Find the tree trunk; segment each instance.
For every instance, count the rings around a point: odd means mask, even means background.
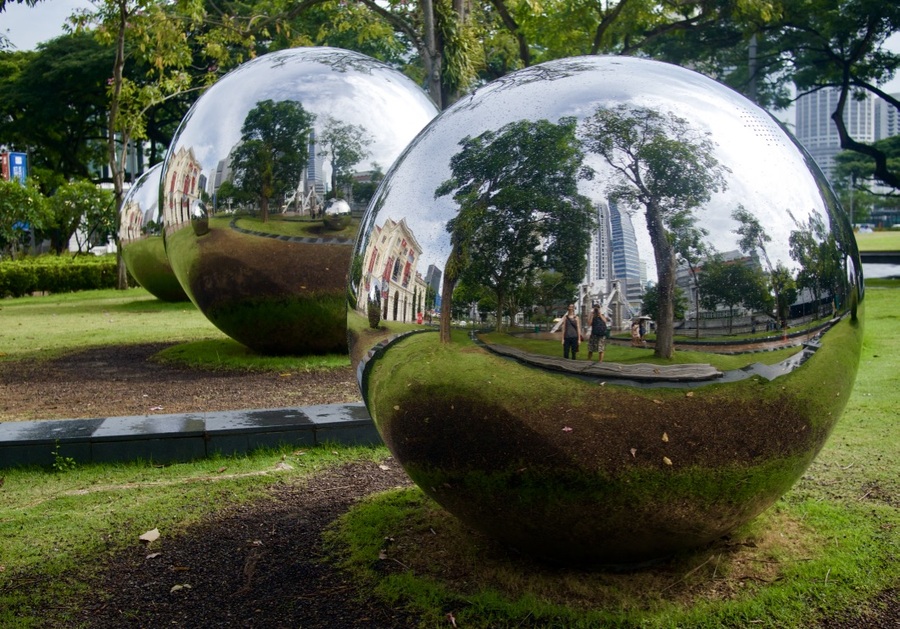
[[[454,243],[446,264],[444,271],[441,290],[441,308],[440,333],[440,342],[445,344],[451,341],[450,334],[452,311],[452,295],[459,277],[459,268],[461,261],[461,252],[457,243]]]
[[[674,308],[676,257],[674,249],[668,239],[665,227],[657,209],[653,203],[647,203],[646,215],[649,233],[657,267],[658,285],[658,316],[654,356],[669,359],[674,355]]]
[[[118,18],[115,57],[113,71],[113,89],[110,101],[107,136],[109,163],[114,191],[114,201],[117,214],[120,213],[124,196],[124,172],[129,134],[122,132],[121,137],[121,150],[117,150],[117,144],[116,140],[120,99],[125,61],[125,35],[129,14],[126,0],[117,0]],[[127,275],[124,271],[124,263],[121,258],[121,247],[117,247],[117,264],[119,268],[117,274],[117,289],[124,290],[128,288],[127,281]]]
[[[433,0],[422,0],[421,5],[423,16],[423,23],[425,51],[423,57],[426,73],[426,83],[429,94],[439,110],[443,110],[442,85],[441,77],[442,73],[442,57],[438,42],[438,36],[436,30]]]

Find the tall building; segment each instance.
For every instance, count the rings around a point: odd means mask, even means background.
[[[798,97],[796,104],[796,137],[814,159],[828,179],[832,179],[835,155],[841,151],[839,134],[831,116],[835,110],[841,92],[836,88],[827,88]],[[844,120],[849,134],[858,141],[868,143],[879,139],[876,135],[876,99],[868,92],[864,99],[848,98],[844,111]]]
[[[308,152],[309,154],[306,175],[307,190],[312,188],[321,199],[325,199],[326,189],[326,184],[323,169],[324,159],[320,153],[319,155],[315,129],[310,131]]]
[[[875,140],[883,139],[894,136],[900,135],[900,110],[878,97],[876,101]],[[894,93],[890,95],[896,99],[900,100],[900,93]]]
[[[586,268],[586,272],[583,284],[587,285],[591,294],[604,294],[609,292],[609,282],[612,278],[612,259],[610,215],[609,207],[602,203],[595,206],[596,211],[597,227],[592,233]]]
[[[614,279],[620,280],[622,288],[629,303],[634,307],[639,306],[643,296],[643,285],[641,281],[641,262],[634,229],[630,215],[620,209],[615,202],[609,201],[609,207],[611,254]]]

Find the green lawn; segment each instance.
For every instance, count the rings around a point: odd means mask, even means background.
[[[855,233],[856,240],[860,251],[876,252],[879,251],[900,251],[900,230],[892,230],[888,231],[876,231],[865,233]]]
[[[365,503],[332,536],[332,544],[360,579],[368,591],[424,614],[427,626],[446,627],[448,610],[460,627],[564,626],[569,627],[808,627],[845,609],[864,609],[882,592],[900,589],[900,476],[897,375],[900,371],[900,281],[879,280],[866,283],[864,344],[856,384],[846,408],[826,446],[801,479],[777,504],[726,542],[665,564],[664,569],[612,574],[544,567],[488,552],[462,527],[414,490],[390,493]],[[190,530],[193,525],[231,504],[267,499],[266,488],[279,483],[303,483],[314,471],[359,458],[379,459],[387,455],[386,448],[314,448],[300,457],[288,450],[159,467],[149,463],[68,466],[62,459],[55,469],[5,469],[0,480],[0,627],[70,626],[109,555],[134,544],[137,536],[154,527],[170,537]],[[97,291],[93,293],[0,301],[0,348],[6,361],[41,356],[89,344],[151,341],[172,338],[221,340],[222,335],[188,304],[162,304],[140,291]],[[446,572],[464,565],[465,592],[442,580],[439,570],[387,570],[377,567],[386,534],[395,539],[392,549],[402,547],[411,516],[424,540],[436,540],[433,530],[450,532]],[[287,458],[295,469],[274,472],[276,464]]]

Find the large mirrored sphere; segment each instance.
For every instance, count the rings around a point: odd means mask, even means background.
[[[140,285],[157,298],[164,301],[187,301],[188,298],[177,279],[166,256],[162,232],[162,218],[159,208],[159,187],[161,164],[157,164],[144,173],[131,187],[125,197],[120,211],[119,244],[122,249],[122,256],[129,272]]]
[[[379,181],[407,144],[437,113],[435,106],[414,82],[382,63],[358,53],[332,48],[298,48],[263,55],[226,75],[201,96],[182,121],[165,160],[160,191],[165,223],[166,251],[174,272],[188,296],[213,324],[234,339],[265,355],[346,352],[347,273],[361,216]]]
[[[351,350],[367,406],[387,446],[422,490],[466,523],[526,553],[564,562],[632,563],[651,560],[713,541],[766,509],[798,479],[824,443],[849,396],[860,352],[862,281],[858,254],[850,226],[818,168],[776,121],[743,97],[699,74],[667,64],[639,59],[591,57],[562,60],[523,70],[484,87],[445,111],[422,132],[395,164],[363,219],[350,285],[357,304],[348,312]]]

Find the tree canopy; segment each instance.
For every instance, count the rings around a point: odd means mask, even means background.
[[[263,221],[268,221],[269,201],[274,196],[282,196],[297,187],[308,162],[308,141],[315,115],[306,111],[300,103],[293,101],[275,101],[269,99],[258,102],[247,114],[241,128],[241,140],[232,153],[231,162],[234,186],[256,197]]]
[[[485,287],[495,295],[498,312],[502,312],[507,300],[537,269],[552,269],[561,273],[565,281],[577,283],[584,274],[594,212],[587,198],[577,192],[578,179],[589,175],[583,166],[584,156],[575,135],[577,121],[573,118],[562,118],[556,124],[547,120],[511,122],[496,131],[490,131],[460,141],[461,149],[450,160],[452,176],[435,190],[435,197],[450,196],[459,204],[459,214],[448,222],[447,229],[451,236],[452,250],[444,271],[443,305],[449,310],[455,282],[461,279],[468,285]]]

